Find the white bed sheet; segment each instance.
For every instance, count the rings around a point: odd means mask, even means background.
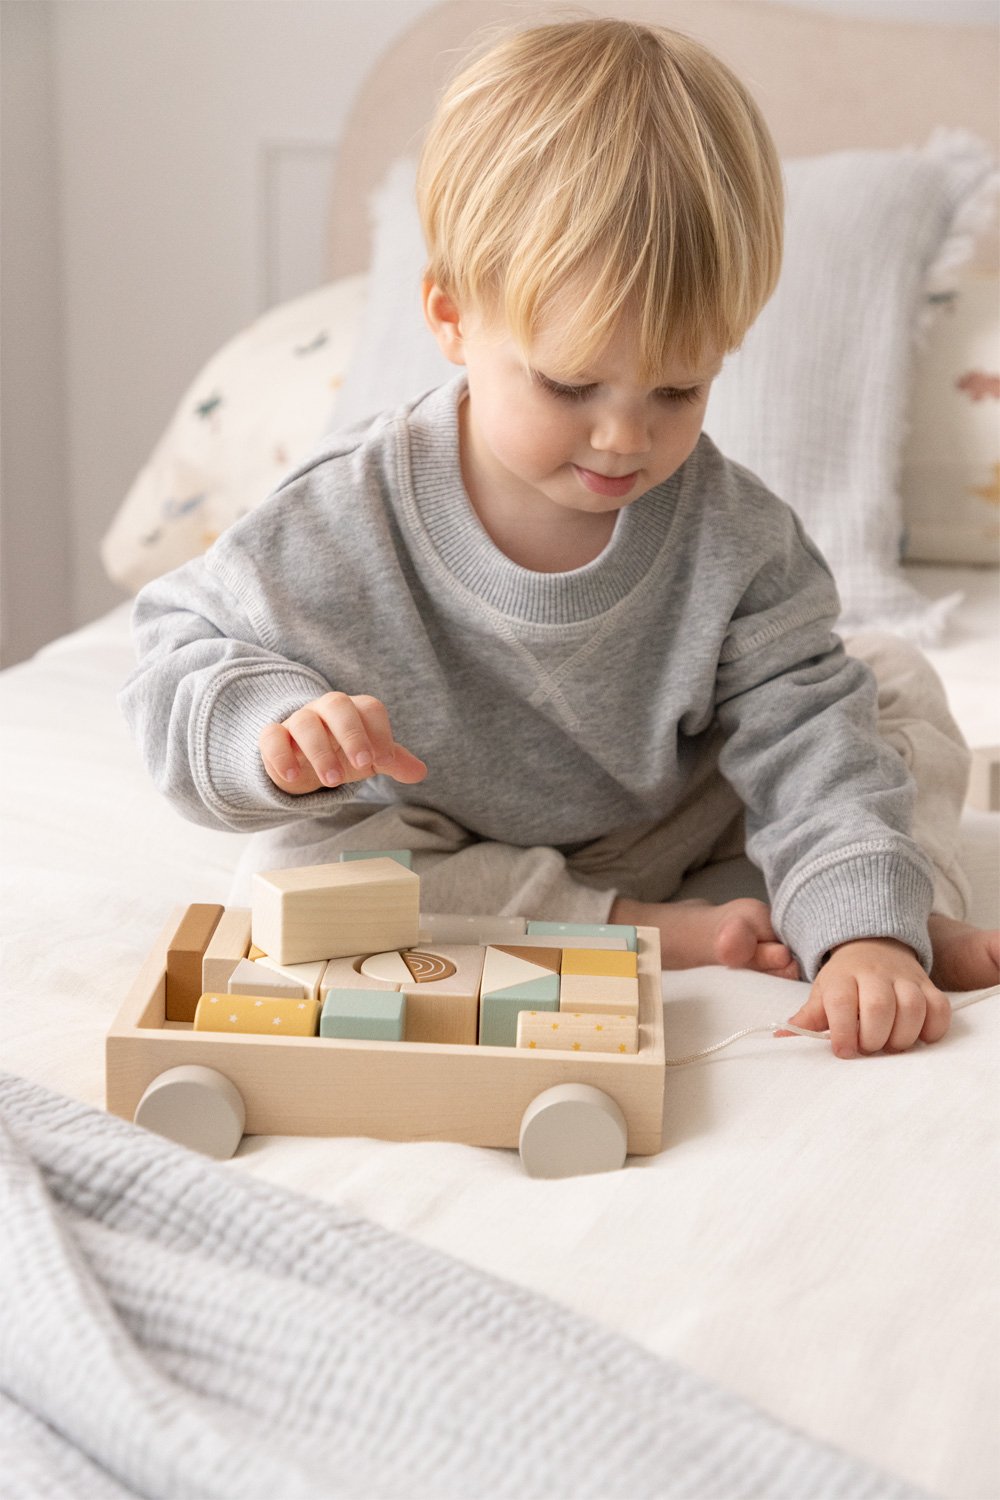
[[[688,1365],[799,1428],[950,1500],[992,1500],[999,1494],[1000,1322],[996,1298],[998,1100],[995,1077],[1000,1007],[988,999],[957,1011],[946,1041],[897,1056],[837,1061],[825,1042],[755,1034],[704,1060],[668,1071],[663,1151],[618,1173],[551,1182],[525,1178],[515,1153],[447,1144],[263,1137],[245,1139],[230,1167],[330,1200],[554,1298]],[[103,1103],[103,1034],[171,906],[223,899],[246,838],[184,824],[152,789],[116,708],[115,693],[133,663],[126,604],[0,676],[4,853],[2,1066],[88,1103]],[[944,676],[953,708],[971,743],[1000,743],[997,649],[1000,631],[996,573],[921,567],[913,576],[927,592],[968,591],[948,645],[928,653]],[[707,967],[663,976],[667,1056],[684,1057],[745,1026],[783,1020],[799,1006],[807,987]],[[975,921],[997,919],[999,816],[965,812],[963,855],[976,894]]]

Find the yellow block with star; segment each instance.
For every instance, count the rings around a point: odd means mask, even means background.
[[[563,949],[561,975],[586,975],[602,977],[637,978],[637,954],[633,951],[607,951],[581,948],[577,949]]]
[[[290,998],[206,992],[199,998],[194,1017],[194,1029],[204,1031],[297,1036],[314,1036],[318,1034],[320,1007],[318,1000],[307,998]]]
[[[627,1015],[603,1013],[521,1011],[517,1018],[516,1046],[520,1048],[635,1054],[638,1049],[638,1030],[636,1017]]]

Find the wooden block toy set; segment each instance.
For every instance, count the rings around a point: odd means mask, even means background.
[[[339,863],[272,871],[255,876],[251,910],[201,904],[173,912],[107,1034],[107,1109],[212,1156],[231,1157],[243,1134],[364,1135],[393,1140],[441,1139],[482,1146],[517,1148],[530,1175],[554,1177],[621,1167],[627,1154],[650,1154],[660,1150],[665,1073],[660,978],[660,937],[656,929],[420,913],[420,883],[407,850],[345,854]]]

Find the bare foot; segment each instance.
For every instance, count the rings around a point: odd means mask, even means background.
[[[778,940],[772,926],[768,905],[754,898],[741,898],[716,906],[702,900],[649,904],[618,898],[612,907],[609,922],[659,927],[661,935],[661,964],[664,969],[675,970],[710,965],[749,969],[776,977],[800,979],[799,967],[790,950]]]
[[[1000,982],[1000,931],[977,928],[969,924],[938,913],[931,913],[927,923],[932,946],[931,980],[942,990],[955,992],[986,987]]]

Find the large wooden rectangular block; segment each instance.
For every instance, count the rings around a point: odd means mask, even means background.
[[[166,965],[166,1020],[191,1022],[202,990],[203,958],[213,934],[225,910],[221,905],[201,903],[188,906],[168,947]]]
[[[388,857],[268,871],[253,876],[252,941],[280,963],[289,964],[416,946],[419,929],[419,877]]]

